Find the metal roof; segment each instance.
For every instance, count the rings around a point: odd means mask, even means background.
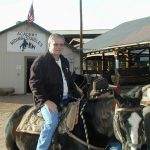
[[[28,21],[26,20],[24,21],[18,21],[16,25],[15,23],[15,25],[8,28],[2,31],[0,31],[0,35],[11,30],[23,25],[24,24],[28,24]],[[33,22],[31,22],[30,26],[32,23],[32,27],[33,26],[44,32],[49,35],[52,34],[52,33],[42,27],[37,24]],[[65,45],[70,48],[74,50],[76,51],[74,52],[78,52],[80,51],[68,43],[66,42],[65,41]]]
[[[0,35],[11,30],[23,25],[24,24],[28,24],[28,21],[26,20],[24,21],[19,21],[14,25],[4,30],[0,31]],[[37,24],[33,22],[31,24],[35,27],[49,35],[52,33],[48,31],[42,27]]]
[[[51,33],[58,33],[64,35],[73,35],[80,34],[80,30],[50,30]],[[92,29],[90,30],[83,30],[83,34],[104,34],[106,32],[110,30],[111,29]]]
[[[145,43],[150,43],[150,17],[145,17],[147,18],[143,18],[123,23],[109,31],[100,36],[99,36],[88,42],[84,44],[84,52],[94,51],[106,49],[123,46],[131,45],[135,45]]]
[[[91,40],[93,39],[84,39],[83,37],[83,43],[86,43],[90,41]],[[76,41],[80,43],[80,38],[73,38],[72,41]]]

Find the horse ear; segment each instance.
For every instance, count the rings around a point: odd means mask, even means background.
[[[142,90],[143,89],[139,89],[135,94],[135,98],[137,98],[137,101],[139,105],[140,103],[143,95]]]
[[[71,74],[71,78],[74,82],[76,78],[76,74],[74,70]]]
[[[140,91],[138,90],[142,88],[139,86],[137,86],[135,87],[128,92],[127,92],[126,96],[127,95],[131,97],[135,97],[135,93],[138,91]]]
[[[114,89],[114,97],[120,105],[123,104],[124,100],[119,93],[117,93]]]
[[[142,95],[143,95],[141,87],[135,94],[135,98],[137,98],[142,99]]]

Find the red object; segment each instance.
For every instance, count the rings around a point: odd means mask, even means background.
[[[116,85],[118,86],[114,89],[115,91],[116,92],[120,94],[121,93],[121,89],[120,85]]]
[[[28,14],[27,19],[28,23],[29,23],[33,22],[35,18],[34,19],[34,14],[33,3],[32,3]]]

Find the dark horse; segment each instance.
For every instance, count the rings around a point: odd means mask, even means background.
[[[89,141],[90,144],[96,147],[106,147],[109,142],[110,138],[113,134],[113,124],[112,126],[113,118],[113,113],[112,106],[111,101],[112,103],[112,97],[109,97],[105,98],[86,101],[81,101],[80,108],[80,112],[83,107],[84,104],[86,104],[83,110],[83,114],[87,128],[87,133]],[[16,128],[24,114],[31,106],[26,105],[21,107],[12,114],[9,119],[5,129],[6,145],[9,150],[18,150],[16,149],[25,150],[34,150],[36,147],[38,136],[39,135],[28,134],[26,133],[16,132]],[[88,148],[67,134],[63,134],[61,135],[57,135],[57,140],[62,147],[62,150],[87,150]],[[72,133],[77,137],[82,140],[86,142],[86,136],[84,127],[83,122],[83,121],[80,116],[79,118],[79,122],[75,127]]]
[[[57,132],[56,132],[54,137],[55,141],[61,145],[61,150],[87,150],[88,148],[100,150],[102,148],[106,148],[108,145],[113,136],[113,121],[114,111],[112,105],[113,101],[113,97],[112,95],[110,96],[104,97],[96,99],[82,99],[80,103],[79,112],[83,115],[79,115],[79,119],[78,123],[75,127],[71,134],[66,133],[64,134],[57,134]],[[19,123],[27,110],[33,106],[26,105],[21,107],[12,114],[8,120],[5,130],[6,143],[7,149],[12,150],[18,150],[16,149],[25,150],[32,150],[36,149],[37,142],[38,138],[38,135],[24,133],[20,132],[16,132],[16,129]]]
[[[122,144],[122,149],[125,150],[139,150],[144,149],[144,146],[142,147],[145,141],[144,122],[143,111],[141,105],[140,107],[140,103],[142,98],[142,92],[141,88],[137,87],[128,93],[128,95],[121,96],[115,92],[114,91],[114,96],[117,102],[117,106],[115,110],[114,121],[114,131],[117,138]]]

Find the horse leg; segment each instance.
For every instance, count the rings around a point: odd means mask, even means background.
[[[31,106],[27,105],[20,107],[17,111],[10,116],[7,123],[5,127],[5,140],[6,146],[8,150],[19,150],[19,149],[16,143],[16,128],[18,125],[21,119],[24,114]]]
[[[9,121],[11,120],[9,120],[6,125],[5,130],[5,141],[7,149],[8,150],[19,150],[16,144],[15,137],[13,136],[16,136],[12,134],[14,134],[13,131],[13,127],[14,129],[12,122]]]
[[[147,149],[150,150],[150,126],[149,128],[150,120],[150,105],[149,105],[143,108],[144,121],[145,131],[145,132],[147,147]]]
[[[11,127],[10,123],[7,123],[7,125],[5,129],[5,141],[7,149],[8,150],[19,150],[14,139],[12,133],[11,135],[12,129],[12,125]]]
[[[35,134],[30,134],[21,132],[17,132],[16,135],[16,141],[17,145],[20,150],[35,150],[36,148],[39,136]]]
[[[145,127],[146,141],[148,149],[149,150],[150,150],[150,126],[149,128],[150,120],[150,113],[147,113],[145,116],[144,121]]]

